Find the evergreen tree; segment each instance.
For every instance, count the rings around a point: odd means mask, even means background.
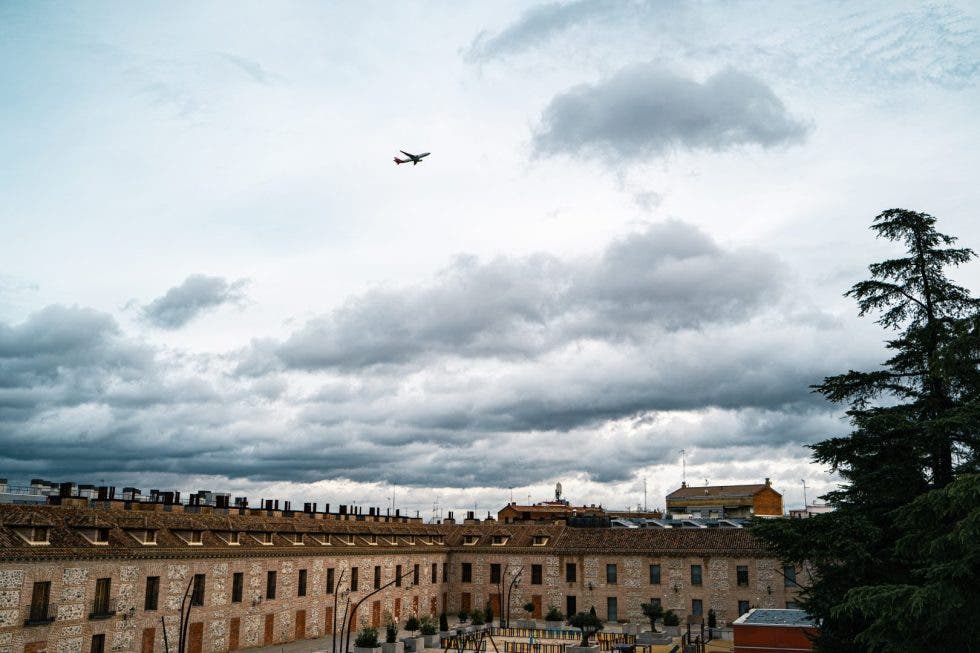
[[[907,256],[869,265],[871,279],[857,284],[845,294],[856,299],[861,313],[879,312],[878,324],[896,333],[886,344],[892,355],[877,371],[852,371],[827,378],[813,389],[835,403],[846,404],[853,431],[849,436],[832,438],[811,446],[814,460],[828,465],[844,479],[840,489],[826,496],[836,511],[803,520],[775,520],[754,526],[755,534],[773,546],[786,561],[801,565],[810,572],[801,605],[820,622],[819,651],[945,650],[948,639],[924,640],[911,649],[908,631],[933,632],[932,624],[949,622],[975,595],[957,592],[958,583],[978,581],[975,539],[972,559],[953,563],[956,535],[978,528],[964,513],[941,508],[972,492],[980,448],[980,302],[945,276],[946,268],[970,261],[973,250],[952,247],[956,239],[936,231],[933,216],[895,208],[876,216],[872,228],[878,236],[904,244]],[[909,515],[920,515],[925,505],[937,509],[932,520],[910,521]],[[948,593],[960,597],[959,603],[929,602]],[[979,637],[975,619],[960,629]],[[917,608],[901,604],[915,596]]]

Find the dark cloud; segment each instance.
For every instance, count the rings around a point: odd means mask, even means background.
[[[287,367],[302,369],[353,369],[405,363],[439,354],[472,358],[531,358],[578,340],[630,339],[653,328],[676,330],[741,319],[779,294],[781,265],[773,256],[753,250],[724,250],[698,229],[680,222],[666,222],[614,242],[598,258],[567,261],[539,254],[518,259],[500,258],[484,263],[472,258],[460,258],[433,283],[420,287],[378,289],[354,298],[330,314],[312,320],[278,347],[275,353]],[[242,373],[269,370],[269,342],[255,347],[243,363]]]
[[[199,316],[224,304],[240,304],[245,300],[244,289],[248,282],[244,279],[229,282],[223,278],[199,275],[190,275],[182,284],[168,290],[163,296],[159,297],[142,307],[142,316],[154,326],[165,329],[177,329]]]
[[[650,160],[680,149],[720,151],[743,145],[756,145],[765,148],[802,142],[808,131],[806,124],[791,116],[782,102],[764,82],[750,75],[728,68],[700,82],[666,71],[654,63],[626,67],[614,75],[595,84],[580,85],[554,97],[543,112],[540,125],[533,138],[533,150],[538,155],[600,156],[611,162]]]
[[[450,488],[518,486],[573,475],[607,484],[627,481],[636,469],[673,459],[678,448],[700,449],[706,461],[717,451],[749,457],[793,447],[841,427],[832,406],[823,406],[806,387],[831,372],[868,363],[852,352],[873,349],[840,337],[847,325],[792,319],[779,278],[786,272],[776,257],[759,251],[725,248],[691,225],[667,221],[618,239],[592,255],[568,260],[542,254],[484,261],[462,256],[427,285],[377,289],[351,298],[330,314],[312,320],[283,341],[264,340],[237,354],[191,356],[134,343],[110,316],[90,309],[51,306],[16,325],[0,325],[0,467],[8,476],[131,480],[187,475],[253,483],[310,483],[326,479]]]

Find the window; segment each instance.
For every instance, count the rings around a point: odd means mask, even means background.
[[[420,581],[420,568],[419,564],[414,564],[413,569],[413,578],[412,585],[419,585]]]
[[[609,584],[617,584],[617,564],[606,564],[606,582]]]
[[[190,532],[190,543],[196,545],[202,544],[202,531],[195,530]]]
[[[566,582],[576,582],[577,576],[577,568],[575,563],[566,563]]]
[[[691,584],[697,586],[702,585],[702,565],[691,565]]]
[[[785,587],[794,587],[798,586],[796,579],[796,571],[794,566],[790,565],[783,566],[784,584]]]
[[[495,584],[501,582],[501,565],[498,563],[494,563],[490,565],[490,582]]]
[[[352,567],[351,570],[350,591],[358,591],[358,567]]]
[[[373,586],[375,590],[380,589],[381,585],[381,566],[375,566],[374,569],[373,582]],[[396,584],[400,586],[400,582],[397,580],[400,573],[400,566],[398,566],[396,572]]]
[[[607,621],[611,621],[614,622],[618,620],[618,603],[616,597],[607,597]]]
[[[326,574],[326,594],[334,594],[334,568],[328,568]]]
[[[227,541],[229,545],[240,545],[240,533],[236,531],[227,533]]]
[[[576,596],[568,595],[566,598],[566,614],[570,616],[574,616],[577,612],[577,603]]]
[[[445,563],[442,563],[442,581],[443,583],[448,582],[448,563],[443,562]]]
[[[12,530],[25,541],[29,544],[34,545],[49,545],[49,528],[45,526],[25,526],[23,527],[13,527]]]
[[[196,606],[204,606],[205,582],[205,574],[195,574],[193,580],[193,585],[191,601],[191,605]]]
[[[157,531],[149,529],[136,529],[127,531],[130,536],[143,545],[151,546],[157,544]]]
[[[492,538],[492,546],[501,546],[506,544],[508,540],[508,537],[501,535],[494,535]]]
[[[31,603],[29,617],[25,625],[43,624],[54,620],[54,615],[49,615],[50,582],[45,581],[43,582],[34,582],[33,586]]]
[[[235,572],[233,576],[232,599],[232,603],[241,603],[243,598],[243,572]]]
[[[542,565],[538,564],[532,564],[531,569],[531,585],[542,585]]]
[[[745,600],[738,600],[738,615],[741,616],[749,611],[749,601]]]
[[[111,578],[101,578],[96,580],[95,595],[95,599],[93,605],[93,609],[90,615],[90,619],[106,618],[111,616],[115,613],[110,609]]]
[[[307,592],[307,570],[302,568],[299,572],[298,577],[297,596],[302,597],[306,596]]]
[[[98,543],[108,543],[109,539],[109,528],[100,528],[96,530],[94,541]]]
[[[703,616],[703,606],[702,599],[692,599],[692,615],[697,616]]]
[[[532,546],[546,546],[549,540],[548,536],[544,535],[536,535],[533,537]]]
[[[396,565],[396,573],[395,571],[396,579],[396,584],[395,582],[396,587],[401,587],[402,583],[402,565]]]
[[[153,611],[158,609],[158,601],[160,582],[160,576],[151,576],[146,578],[145,594],[144,601],[144,610],[149,611]]]
[[[661,584],[661,565],[657,564],[649,564],[649,583],[653,585],[657,585]]]
[[[738,586],[749,586],[749,579],[748,566],[739,565],[736,567],[737,583]]]
[[[438,581],[438,567],[437,563],[431,563],[431,583],[436,584]]]
[[[461,582],[466,583],[472,582],[472,564],[467,562],[461,564]]]
[[[104,653],[105,649],[105,634],[97,634],[92,636],[91,640],[90,653]]]
[[[649,601],[650,604],[660,607],[662,605],[661,603],[661,599],[658,597],[652,597]]]
[[[475,545],[479,541],[479,537],[475,535],[465,535],[463,545]]]
[[[276,598],[276,591],[277,571],[267,571],[266,598],[271,600]]]

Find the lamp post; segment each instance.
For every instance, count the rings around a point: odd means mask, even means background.
[[[414,574],[414,569],[409,569],[405,573],[386,584],[374,590],[363,597],[355,603],[350,613],[349,620],[352,620],[361,604],[370,597],[395,584],[407,577]],[[348,622],[343,652],[349,651],[349,643],[351,626]]]

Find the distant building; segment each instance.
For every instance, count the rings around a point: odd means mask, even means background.
[[[695,487],[682,483],[682,487],[667,495],[666,502],[667,512],[677,514],[689,514],[697,517],[714,519],[729,518],[747,518],[753,516],[783,516],[783,504],[782,495],[771,487],[770,479],[766,478],[764,484]]]
[[[818,632],[814,622],[804,611],[796,609],[752,609],[733,622],[733,653],[754,653],[758,651],[766,651],[770,653],[795,653],[814,650],[812,639]]]
[[[550,501],[529,505],[520,505],[512,501],[499,511],[497,519],[500,523],[508,524],[521,523],[544,523],[565,522],[572,518],[607,518],[605,510],[600,506],[572,506],[564,501]]]
[[[807,518],[817,514],[821,514],[833,512],[833,507],[826,504],[811,504],[802,509],[791,509],[788,515],[792,518]]]

